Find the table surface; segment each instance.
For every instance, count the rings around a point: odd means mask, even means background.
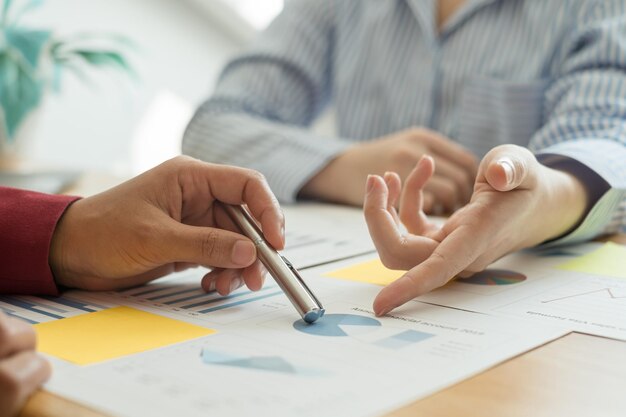
[[[511,359],[476,376],[388,414],[387,417],[406,417],[420,415],[432,417],[447,417],[463,415],[467,417],[492,415],[502,417],[550,416],[587,417],[591,415],[607,417],[626,415],[626,397],[624,393],[626,377],[626,342],[577,333],[573,333]],[[105,415],[42,390],[29,399],[19,417],[105,417]],[[611,240],[626,245],[626,235],[611,236]]]

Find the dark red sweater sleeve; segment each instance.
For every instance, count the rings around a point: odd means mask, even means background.
[[[54,295],[58,293],[48,261],[50,244],[54,230],[58,221],[66,209],[77,197],[58,195],[50,195],[10,188],[0,187],[0,293],[9,294],[43,294]]]

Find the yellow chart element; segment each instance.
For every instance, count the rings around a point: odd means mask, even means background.
[[[184,341],[212,334],[214,330],[124,306],[104,310],[35,325],[38,341],[38,350],[79,365],[87,365]]]
[[[587,254],[574,259],[556,267],[559,269],[580,272],[597,275],[601,275],[622,278],[626,278],[626,246],[617,244],[608,242],[600,248]]]
[[[378,258],[373,260],[369,261],[327,273],[323,275],[327,277],[374,284],[384,286],[385,286],[401,277],[405,271],[387,269]]]

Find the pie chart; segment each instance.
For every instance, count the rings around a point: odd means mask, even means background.
[[[293,327],[299,331],[310,335],[336,337],[343,337],[351,335],[355,336],[361,334],[370,332],[380,327],[381,323],[374,318],[349,314],[327,314],[313,324],[309,324],[301,320],[294,322]]]
[[[456,282],[465,284],[484,285],[490,286],[499,285],[508,285],[517,284],[526,280],[526,276],[520,273],[508,270],[498,269],[487,269],[477,273],[468,278],[457,278]]]

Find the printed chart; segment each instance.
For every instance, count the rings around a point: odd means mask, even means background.
[[[222,296],[215,292],[207,293],[199,286],[200,276],[196,273],[189,273],[180,283],[176,281],[169,281],[162,283],[152,283],[144,286],[118,292],[108,293],[111,297],[116,298],[121,303],[131,304],[171,313],[222,324],[233,322],[277,311],[286,308],[292,308],[286,297],[277,285],[270,282],[266,283],[261,290],[254,292],[245,288],[241,288],[227,296]]]
[[[500,269],[487,269],[477,273],[467,278],[457,278],[455,282],[463,284],[486,285],[492,286],[497,285],[508,285],[517,284],[526,280],[526,276],[520,273],[512,271]]]
[[[88,301],[82,300],[75,296],[65,295],[62,297],[42,297],[20,296],[0,296],[0,310],[11,316],[18,318],[32,324],[37,324],[97,311],[104,309],[105,306]]]

